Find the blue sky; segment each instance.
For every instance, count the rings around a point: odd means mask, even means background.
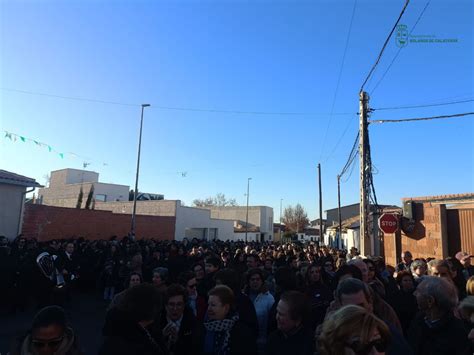
[[[82,158],[66,154],[64,159],[31,142],[11,141],[0,135],[0,167],[44,182],[44,175],[50,171],[69,167],[80,168],[85,160],[91,163],[89,169],[99,172],[101,181],[133,186],[139,128],[140,102],[153,104],[145,112],[141,167],[140,190],[165,194],[165,198],[182,200],[189,205],[194,198],[201,198],[221,192],[245,205],[247,177],[252,177],[249,203],[274,207],[277,219],[281,197],[285,206],[301,202],[313,219],[318,212],[317,163],[322,162],[324,209],[337,207],[336,176],[344,165],[358,129],[358,91],[405,1],[357,1],[351,34],[334,109],[334,113],[350,113],[330,116],[354,2],[348,1],[17,1],[5,0],[0,3],[1,53],[0,129],[47,143],[60,152],[73,152]],[[373,108],[474,99],[473,51],[474,6],[471,0],[442,1],[432,0],[412,34],[457,39],[457,43],[410,43],[403,48],[376,91],[371,92],[398,51],[394,38],[390,42],[372,80],[367,87]],[[474,191],[474,116],[447,120],[370,126],[373,161],[378,171],[374,178],[379,202],[399,204],[402,197],[433,195]],[[372,119],[418,117],[474,111],[472,102],[457,105],[375,112]],[[264,115],[172,110],[163,109],[158,106],[221,110],[308,113],[304,115]],[[358,202],[358,166],[342,188],[342,204]],[[412,0],[401,22],[411,28],[424,8],[427,0]],[[85,98],[131,104],[138,106],[105,104],[21,93],[10,89],[63,96]]]

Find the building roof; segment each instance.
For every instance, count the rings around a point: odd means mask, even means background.
[[[0,170],[0,183],[5,184],[15,185],[27,187],[42,187],[42,185],[41,185],[35,181],[35,179],[24,176],[3,170]]]
[[[461,194],[451,194],[434,196],[414,197],[402,198],[402,201],[427,202],[437,202],[444,203],[466,201],[470,201],[474,200],[474,193],[463,193]]]

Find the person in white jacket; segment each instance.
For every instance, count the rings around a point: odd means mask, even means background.
[[[268,290],[264,281],[265,280],[264,273],[261,269],[257,268],[248,270],[246,277],[246,285],[244,291],[253,303],[256,311],[258,323],[258,332],[257,343],[259,354],[263,354],[264,352],[268,334],[268,320],[270,311],[275,301],[273,296]]]

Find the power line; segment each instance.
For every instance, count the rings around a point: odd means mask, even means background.
[[[430,107],[441,106],[458,104],[462,103],[473,102],[474,100],[474,99],[470,99],[466,100],[454,101],[450,102],[433,104],[417,105],[401,106],[389,107],[375,108],[371,109],[374,111],[391,110],[405,109],[418,108]]]
[[[188,111],[195,112],[202,112],[219,113],[232,114],[255,115],[270,115],[293,116],[325,116],[329,113],[303,112],[281,112],[259,111],[229,110],[225,110],[202,108],[179,107],[163,106],[152,104],[150,108],[168,110]],[[102,100],[96,99],[76,97],[50,94],[6,88],[1,88],[2,90],[24,94],[42,96],[69,100],[80,101],[104,104],[118,105],[123,106],[138,107],[142,104],[136,104]],[[352,115],[355,113],[343,112],[333,113],[331,115]]]
[[[341,177],[345,174],[351,164],[357,156],[358,151],[359,133],[359,131],[357,134],[351,150],[348,158],[344,167],[339,175]]]
[[[410,0],[406,0],[405,4],[399,16],[390,33],[386,39],[384,44],[376,60],[376,61],[369,72],[360,89],[360,91],[363,91],[365,85],[373,73],[377,66],[389,41],[400,20],[404,13],[408,5]]]
[[[357,4],[357,0],[354,0],[354,4],[353,6],[351,18],[347,35],[344,50],[341,64],[338,76],[336,87],[333,98],[331,106],[331,110],[323,141],[323,144],[321,149],[320,160],[323,154],[325,145],[327,138],[328,133],[332,119],[335,104],[339,88],[345,61],[348,46],[352,29],[353,21]]]
[[[474,115],[474,112],[468,112],[466,113],[462,113],[449,115],[431,116],[433,117],[415,118],[398,119],[384,120],[369,120],[369,123],[381,124],[382,123],[398,123],[402,122],[419,121],[431,120],[440,119],[444,119],[458,117],[466,116],[470,115]]]
[[[371,95],[373,94],[379,85],[383,80],[388,72],[400,53],[403,47],[400,47],[396,54],[387,68],[384,73],[375,86],[371,91]],[[416,27],[418,23],[424,14],[431,0],[428,0],[420,14],[415,22],[409,34],[410,37],[412,33]]]

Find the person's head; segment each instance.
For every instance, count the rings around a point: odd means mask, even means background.
[[[160,287],[166,284],[168,275],[168,269],[163,267],[158,267],[153,270],[152,282],[154,286],[159,287]]]
[[[346,279],[350,278],[354,278],[358,279],[362,281],[362,274],[359,268],[352,264],[353,265],[344,265],[338,269],[335,275],[335,284],[338,285],[338,284]]]
[[[127,288],[131,288],[132,287],[140,284],[143,282],[142,275],[136,272],[131,272],[128,278],[128,282],[126,284]]]
[[[287,259],[287,265],[292,269],[297,269],[298,267],[298,261],[296,257],[294,256],[289,256]]]
[[[74,244],[71,242],[70,242],[66,244],[66,248],[65,248],[67,253],[72,254],[74,251]]]
[[[401,255],[401,256],[403,263],[408,264],[410,264],[412,261],[412,255],[410,251],[404,251]]]
[[[272,258],[267,256],[265,259],[264,264],[264,269],[270,271],[273,269],[273,260]]]
[[[60,306],[49,306],[40,310],[35,316],[32,323],[31,334],[31,340],[34,353],[40,355],[51,355],[55,354],[62,343],[66,335],[67,323],[65,312]]]
[[[439,277],[446,278],[452,281],[453,277],[450,264],[447,261],[443,260],[433,260],[429,262],[429,275]]]
[[[221,320],[225,319],[232,309],[234,304],[234,293],[231,288],[224,285],[218,285],[209,291],[208,305],[208,309],[207,311],[209,319],[214,320]]]
[[[455,257],[465,268],[469,267],[471,264],[471,258],[472,256],[468,253],[460,251],[461,252],[456,253]]]
[[[415,285],[413,276],[411,272],[407,270],[400,271],[402,272],[397,273],[397,277],[396,280],[398,285],[400,289],[401,290],[405,292],[410,292],[414,290]]]
[[[220,267],[220,262],[219,258],[215,257],[208,257],[205,261],[205,270],[207,274],[214,273],[218,271]]]
[[[357,267],[361,272],[362,276],[362,281],[366,283],[368,283],[368,277],[369,277],[367,264],[361,259],[353,259],[348,262],[348,265],[353,265]]]
[[[250,290],[250,291],[254,292],[259,293],[265,290],[263,287],[264,285],[264,276],[263,271],[257,268],[252,268],[254,269],[250,269],[247,273],[247,285]]]
[[[234,270],[229,268],[225,268],[220,270],[215,273],[214,279],[216,283],[216,285],[225,285],[232,289],[235,293],[236,292],[240,290],[240,282],[238,273]]]
[[[249,254],[246,258],[246,264],[249,269],[253,269],[259,267],[259,259],[258,255],[253,254]]]
[[[205,278],[205,273],[204,268],[201,263],[197,263],[193,265],[192,270],[195,274],[197,280],[199,281]]]
[[[153,323],[154,319],[158,318],[162,307],[162,297],[159,291],[152,284],[143,283],[128,289],[125,293],[123,298],[119,302],[118,309],[127,314],[128,319],[145,326]]]
[[[167,289],[165,296],[165,304],[166,314],[167,318],[173,321],[179,320],[183,315],[185,307],[187,300],[187,293],[186,289],[182,286],[177,284],[171,284]]]
[[[316,283],[321,281],[321,266],[319,265],[313,265],[315,264],[311,265],[307,268],[305,276],[305,280],[307,284],[311,284]]]
[[[371,290],[369,286],[360,280],[353,278],[348,278],[348,279],[341,281],[337,287],[336,292],[336,298],[342,306],[351,305],[356,305],[364,308],[368,311],[372,313],[373,311],[373,299]]]
[[[458,301],[457,291],[452,282],[450,282],[444,278],[440,277],[426,276],[416,289],[414,293],[417,299],[418,307],[422,313],[429,318],[432,317],[446,314],[452,311],[456,305]]]
[[[364,259],[363,262],[367,265],[368,277],[368,281],[370,282],[374,280],[376,276],[376,265],[374,261],[370,259]]]
[[[410,270],[415,277],[420,277],[426,275],[427,269],[426,263],[424,260],[420,259],[416,259],[411,263],[410,268]]]
[[[459,308],[464,319],[471,323],[471,329],[469,334],[468,335],[468,339],[472,342],[474,343],[474,296],[468,296],[460,303]]]
[[[182,273],[181,273],[178,278],[178,282],[186,289],[188,297],[195,297],[197,294],[197,281],[195,275],[192,271],[186,271]]]
[[[472,276],[467,280],[466,285],[466,294],[469,296],[474,296],[474,276]]]
[[[281,267],[276,270],[275,275],[275,283],[278,291],[281,292],[292,290],[295,290],[297,287],[297,279],[295,274],[290,268],[286,267]]]
[[[308,310],[308,301],[306,297],[303,293],[296,291],[288,291],[283,293],[277,305],[277,312],[276,317],[277,325],[278,329],[284,333],[288,333],[302,324],[305,316]]]
[[[361,307],[353,305],[348,305],[331,314],[323,324],[321,333],[318,339],[318,344],[321,355],[338,355],[342,354],[349,355],[358,354],[375,355],[384,354],[390,340],[390,333],[386,324],[374,315]]]

